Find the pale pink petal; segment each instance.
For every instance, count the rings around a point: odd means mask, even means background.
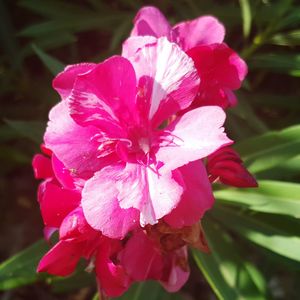
[[[128,58],[129,58],[135,55],[136,52],[143,47],[148,44],[151,44],[156,42],[156,38],[152,36],[132,36],[123,42],[122,47],[122,56]]]
[[[217,43],[222,43],[224,39],[225,33],[225,29],[222,23],[219,22],[215,17],[209,16],[202,16],[198,18],[190,21],[182,22],[174,26],[173,29],[174,35],[177,39],[178,44],[186,51],[196,46]]]
[[[132,235],[127,242],[123,251],[121,252],[120,257],[121,263],[124,267],[127,273],[135,280],[140,281],[150,279],[160,279],[162,275],[163,259],[162,255],[156,246],[153,241],[151,241],[143,231],[139,230]]]
[[[34,171],[34,175],[36,179],[44,179],[49,178],[54,176],[51,164],[51,160],[47,157],[41,154],[36,154],[33,159],[32,162],[32,166]]]
[[[41,260],[37,268],[37,272],[46,272],[53,275],[60,276],[65,276],[69,275],[74,271],[79,260],[81,255],[81,244],[71,241],[70,242],[66,241],[59,241],[51,250],[47,252],[45,256]]]
[[[162,135],[162,141],[156,155],[156,160],[164,163],[164,166],[160,170],[160,172],[167,172],[175,169],[188,163],[205,157],[212,153],[221,147],[232,143],[232,141],[225,135],[223,126],[225,119],[225,114],[223,110],[216,106],[205,106],[193,110],[186,113],[181,117],[178,118],[166,128]]]
[[[118,200],[121,208],[126,209],[133,207],[140,211],[140,224],[143,226],[147,224],[155,224],[161,218],[167,214],[176,207],[180,199],[183,189],[177,178],[174,178],[173,174],[170,172],[163,175],[159,175],[149,168],[138,164],[133,164],[127,163],[125,168],[119,174],[115,174],[113,177],[117,179],[115,183],[118,193]]]
[[[197,92],[199,85],[199,78],[193,62],[176,44],[170,42],[165,38],[159,38],[156,43],[146,45],[132,57],[130,59],[135,69],[138,82],[138,97],[137,101],[142,103],[149,106],[148,118],[153,121],[153,126],[158,126],[170,116],[180,110],[189,106],[193,100]]]
[[[61,102],[51,109],[49,116],[50,120],[48,124],[44,138],[46,146],[51,149],[56,156],[70,172],[83,178],[88,178],[92,176],[95,171],[100,169],[103,164],[103,162],[97,158],[98,154],[98,144],[93,141],[93,137],[100,132],[97,128],[92,126],[82,127],[76,124],[69,115],[68,109],[65,102]]]
[[[151,6],[147,6],[140,9],[134,19],[134,27],[131,33],[131,36],[150,36],[159,37],[163,36],[170,37],[171,28],[169,23],[164,16],[160,11],[160,10],[155,7]]]
[[[59,229],[59,235],[61,240],[74,239],[76,238],[78,240],[91,239],[95,237],[96,232],[90,227],[85,218],[81,207],[77,207],[77,208],[70,212],[64,219]],[[99,235],[100,237],[100,232]]]
[[[164,267],[164,274],[162,280],[159,281],[168,292],[176,292],[181,289],[181,287],[185,284],[189,277],[190,273],[190,271],[188,265],[188,254],[187,247],[184,247],[177,250],[173,253],[169,254],[169,258],[170,262],[168,268]],[[177,261],[181,261],[182,263],[184,260],[186,265],[185,268],[184,270],[180,263],[179,265]]]
[[[164,221],[168,223],[171,227],[180,228],[193,225],[201,219],[206,211],[211,208],[214,202],[214,199],[210,182],[205,168],[201,160],[197,160],[179,168],[186,186],[186,188],[177,207],[164,217]]]
[[[65,100],[70,94],[76,79],[79,74],[83,74],[89,71],[97,65],[93,63],[82,63],[80,64],[70,65],[66,67],[63,71],[56,76],[52,83],[53,87],[60,95],[63,100]]]
[[[120,56],[114,56],[99,64],[91,71],[85,74],[78,76],[76,80],[71,94],[68,99],[68,103],[70,110],[70,114],[77,123],[84,126],[93,125],[98,127],[111,136],[121,137],[123,133],[121,124],[123,120],[127,122],[134,117],[133,113],[135,109],[136,81],[134,69],[131,64],[127,59]]]
[[[124,269],[123,265],[119,265],[113,262],[110,257],[115,254],[113,251],[114,245],[117,241],[110,240],[108,239],[104,239],[100,246],[100,249],[97,254],[95,263],[97,280],[99,285],[99,288],[103,290],[106,295],[110,297],[117,297],[124,293],[129,287],[131,283],[131,279],[130,278]]]
[[[81,193],[65,189],[60,186],[52,180],[53,181],[48,181],[43,184],[43,192],[40,197],[40,207],[43,219],[45,226],[55,227],[58,228],[66,215],[80,204],[80,194]]]
[[[123,167],[117,166],[111,166],[105,168],[98,172],[91,179],[87,181],[82,192],[82,205],[83,211],[88,223],[96,230],[100,231],[105,235],[112,238],[124,238],[128,232],[139,224],[139,212],[134,208],[122,209],[118,201],[118,191],[116,185],[118,178]]]
[[[50,240],[52,236],[54,233],[55,232],[59,229],[55,227],[45,226],[43,230],[44,237],[47,242],[50,242]]]

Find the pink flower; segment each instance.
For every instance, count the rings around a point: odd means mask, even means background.
[[[172,27],[160,11],[154,7],[143,7],[137,14],[134,20],[134,27],[131,33],[131,37],[123,44],[123,56],[130,57],[138,49],[143,45],[163,36],[167,37],[171,41],[177,43],[194,61],[201,80],[199,91],[192,107],[208,105],[217,105],[225,108],[236,105],[237,101],[235,96],[232,91],[240,88],[241,84],[247,73],[247,67],[244,61],[231,49],[227,45],[223,43],[225,32],[224,26],[215,18],[211,16],[203,16],[193,20],[179,23]],[[138,37],[143,35],[143,39]]]
[[[212,204],[211,190],[208,184],[200,184],[197,190],[208,196],[208,200],[183,197],[188,191],[191,179],[180,168],[192,162],[205,157],[221,147],[231,143],[224,133],[222,126],[226,115],[217,107],[201,107],[186,113],[162,129],[159,128],[168,118],[189,106],[196,95],[199,85],[199,79],[193,62],[176,44],[168,42],[166,38],[161,38],[144,46],[128,59],[118,56],[113,57],[97,65],[79,65],[69,67],[54,80],[54,86],[64,101],[55,106],[50,113],[50,120],[45,136],[46,145],[74,176],[86,180],[82,192],[81,203],[86,220],[93,228],[112,238],[123,238],[131,230],[141,225],[155,224],[177,207],[183,201],[187,201],[191,209],[195,206],[199,219]],[[183,208],[180,222],[183,226],[189,218]],[[200,170],[199,175],[203,181],[207,181],[207,174]]]
[[[258,185],[255,179],[247,170],[243,165],[241,159],[236,151],[229,147],[225,147],[218,150],[212,154],[208,156],[207,163],[207,169],[209,176],[211,182],[219,181],[224,184],[237,187],[257,187]]]

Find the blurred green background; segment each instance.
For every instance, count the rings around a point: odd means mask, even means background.
[[[36,263],[49,246],[40,241],[21,253],[16,254],[42,238],[42,222],[36,197],[37,184],[31,169],[31,158],[39,149],[49,110],[59,99],[51,86],[52,79],[65,65],[86,61],[98,62],[111,55],[120,53],[120,46],[131,30],[133,17],[141,6],[152,4],[160,8],[172,23],[197,17],[204,14],[214,15],[224,23],[227,31],[225,42],[239,53],[248,63],[249,73],[243,87],[238,93],[239,104],[236,108],[228,110],[227,130],[250,171],[254,173],[260,184],[259,189],[243,190],[215,186],[216,206],[205,218],[204,225],[213,254],[191,253],[192,274],[188,283],[181,292],[175,295],[167,295],[155,282],[135,286],[121,299],[222,299],[226,300],[251,299],[300,299],[300,115],[300,2],[290,0],[232,0],[208,1],[188,0],[164,1],[122,0],[118,1],[90,0],[73,1],[53,0],[24,0],[18,1],[0,0],[0,39],[1,43],[0,66],[0,196],[1,200],[0,237],[0,294],[2,300],[37,299],[53,300],[58,299],[91,300],[96,292],[94,278],[83,271],[84,265],[72,277],[64,279],[35,274]]]

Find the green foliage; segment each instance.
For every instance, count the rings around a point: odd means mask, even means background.
[[[249,67],[249,75],[242,89],[237,94],[240,105],[229,110],[226,126],[229,135],[236,141],[235,148],[240,154],[246,167],[255,175],[259,182],[258,189],[245,189],[227,188],[215,185],[216,206],[206,215],[203,224],[212,254],[206,254],[193,250],[194,261],[218,298],[224,300],[277,299],[296,299],[299,295],[300,251],[300,125],[299,121],[300,103],[299,77],[300,73],[300,5],[293,0],[271,1],[230,0],[216,1],[179,0],[175,1],[154,1],[173,23],[205,14],[215,15],[224,23],[227,32],[225,41],[243,56]],[[68,64],[84,61],[100,61],[110,55],[119,53],[123,41],[128,35],[132,27],[132,19],[139,8],[149,2],[142,0],[103,1],[99,0],[71,1],[57,0],[23,0],[17,1],[0,1],[0,38],[3,52],[0,56],[1,94],[0,143],[0,190],[4,216],[1,225],[6,233],[6,228],[15,227],[23,228],[24,224],[10,216],[16,213],[5,204],[17,203],[25,197],[31,199],[32,208],[26,220],[32,229],[33,210],[38,208],[33,199],[36,188],[32,183],[32,175],[28,173],[31,157],[41,142],[47,119],[48,110],[58,99],[51,89],[51,79]],[[71,277],[63,278],[35,274],[36,265],[48,248],[45,242],[40,241],[16,255],[9,258],[0,265],[0,290],[9,290],[42,281],[53,294],[65,294],[81,289],[90,289],[88,295],[95,293],[94,275],[86,273],[82,264]],[[197,294],[199,282],[193,272],[190,284],[182,294],[168,294],[155,282],[136,284],[120,299],[161,299],[207,299],[201,294]],[[18,191],[15,176],[32,190],[25,195],[23,189]],[[275,279],[283,295],[278,297],[275,289],[270,288]],[[12,202],[12,185],[18,192]],[[281,276],[290,284],[285,284]]]
[[[38,275],[36,272],[36,268],[39,261],[47,249],[47,244],[43,241],[39,241],[34,244],[28,248],[11,257],[0,265],[0,290],[6,290],[11,289],[28,284],[41,280],[43,276]]]

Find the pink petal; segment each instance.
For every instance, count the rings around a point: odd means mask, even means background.
[[[199,82],[199,78],[193,62],[176,44],[170,42],[165,38],[159,38],[156,43],[149,44],[136,52],[135,56],[130,58],[135,70],[138,81],[138,97],[137,102],[143,103],[143,106],[149,104],[149,112],[147,118],[152,119],[154,128],[159,125],[170,116],[180,110],[189,106],[197,93]]]
[[[78,76],[68,101],[71,117],[79,124],[84,126],[93,125],[100,128],[111,136],[116,135],[116,137],[122,136],[122,127],[120,123],[123,120],[127,121],[133,118],[132,112],[134,111],[136,88],[136,81],[134,69],[131,64],[127,59],[120,56],[114,56],[99,64],[91,71],[85,74]]]
[[[44,137],[46,146],[52,150],[56,156],[72,174],[85,178],[91,177],[95,171],[100,169],[103,162],[98,159],[98,144],[91,139],[100,132],[97,128],[92,126],[82,127],[76,124],[69,115],[68,109],[65,102],[61,102],[51,109],[49,116],[50,120]]]
[[[53,227],[45,226],[43,230],[44,237],[47,242],[50,242],[50,240],[52,236],[54,233],[55,232],[59,229],[55,227]]]
[[[185,284],[189,277],[190,273],[190,271],[188,265],[188,256],[187,247],[184,247],[177,250],[173,253],[169,254],[169,261],[170,259],[169,266],[164,266],[164,274],[162,280],[159,281],[168,292],[176,292],[181,289],[181,287]],[[180,264],[178,264],[178,261],[185,261],[187,269],[184,270]]]
[[[114,255],[113,251],[114,243],[117,242],[112,240],[106,239],[101,243],[100,247],[100,251],[98,251],[96,258],[96,270],[97,280],[99,284],[99,288],[103,290],[107,296],[112,297],[117,297],[124,293],[129,287],[131,283],[131,279],[130,278],[124,269],[124,267],[113,262],[109,257]]]
[[[120,175],[114,176],[118,178],[116,184],[118,191],[118,199],[121,208],[127,209],[133,207],[140,211],[140,224],[143,226],[147,224],[155,224],[161,218],[167,214],[176,207],[180,199],[183,189],[176,175],[170,172],[162,175],[157,174],[149,168],[138,164],[132,164],[128,163],[123,171],[121,171]]]
[[[164,221],[168,223],[171,226],[177,228],[181,228],[185,226],[190,226],[199,221],[203,216],[206,211],[211,208],[214,202],[214,199],[210,182],[209,182],[207,173],[202,161],[201,160],[197,160],[179,168],[186,186],[185,190],[177,207],[164,217]]]
[[[238,187],[257,187],[257,183],[255,179],[248,171],[243,165],[238,153],[229,147],[225,147],[220,149],[208,157],[207,164],[207,169],[209,174],[212,181],[219,179],[222,183],[233,186]]]
[[[120,260],[126,271],[133,279],[139,281],[151,279],[157,280],[161,278],[162,274],[163,260],[162,256],[155,244],[147,236],[142,230],[140,230],[132,235],[127,242],[123,251],[122,251]]]
[[[173,27],[173,34],[177,39],[178,44],[186,51],[196,46],[200,45],[204,45],[216,43],[222,43],[224,39],[225,33],[225,29],[222,23],[219,22],[215,17],[209,16],[202,16],[198,18],[190,21],[181,22]]]
[[[131,36],[149,36],[160,37],[164,36],[168,37],[170,36],[171,28],[168,22],[164,16],[160,11],[160,10],[155,7],[151,6],[147,6],[140,9],[134,19],[134,27],[131,33]]]
[[[64,189],[57,184],[53,181],[48,181],[43,184],[43,192],[41,196],[40,203],[40,207],[43,219],[45,226],[55,227],[58,228],[66,215],[78,206],[80,202],[80,193],[73,191]]]
[[[69,275],[74,271],[79,260],[81,255],[81,244],[71,241],[70,242],[66,241],[59,241],[51,250],[47,252],[45,256],[41,260],[37,268],[37,272],[46,272],[53,275],[60,276],[65,276]]]
[[[138,225],[139,212],[134,208],[122,209],[118,201],[118,191],[116,187],[117,175],[118,177],[123,167],[117,166],[111,166],[102,169],[102,170],[96,173],[94,177],[87,181],[82,192],[82,206],[84,214],[91,227],[102,232],[105,235],[112,238],[124,238],[129,231]]]
[[[126,58],[130,58],[130,57],[134,56],[137,51],[142,48],[146,45],[151,44],[156,42],[156,38],[152,36],[130,36],[122,45],[122,56]]]
[[[63,71],[56,76],[52,83],[53,87],[60,95],[63,100],[67,98],[70,94],[72,90],[75,81],[78,75],[83,74],[89,71],[97,65],[93,63],[82,63],[80,64],[70,65],[66,67]]]
[[[168,126],[162,135],[162,141],[156,155],[156,160],[164,163],[164,166],[160,170],[161,173],[173,170],[188,163],[205,157],[212,153],[221,147],[233,143],[226,135],[222,126],[225,120],[225,114],[223,110],[216,106],[205,106],[193,110],[186,113],[182,116],[178,118]]]
[[[68,239],[72,239],[76,238],[77,240],[81,240],[94,238],[95,234],[98,234],[90,227],[85,218],[81,207],[78,207],[67,215],[64,219],[60,227],[59,231],[60,239],[66,240]],[[100,232],[99,235],[100,237]]]
[[[34,175],[36,179],[44,179],[49,178],[54,176],[51,164],[51,160],[47,157],[41,154],[36,154],[33,159],[32,162],[33,169],[34,171]]]

